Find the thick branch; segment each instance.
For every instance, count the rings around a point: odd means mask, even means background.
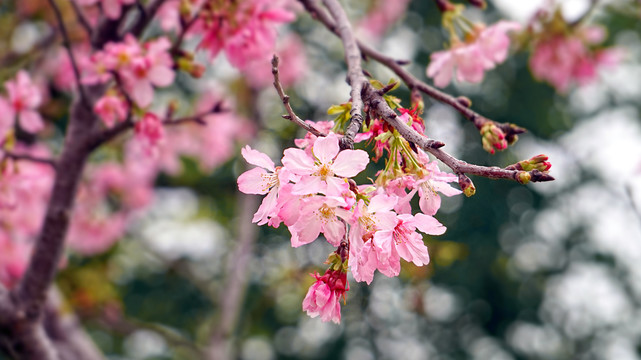
[[[361,54],[349,20],[344,10],[337,0],[323,0],[323,2],[336,21],[335,30],[340,37],[343,44],[348,71],[347,76],[348,83],[351,87],[351,97],[352,107],[350,111],[350,121],[341,142],[341,148],[353,148],[354,137],[361,129],[363,122],[363,117],[362,113],[363,107],[363,102],[361,96],[362,91],[369,83],[363,74],[363,70],[361,66]]]

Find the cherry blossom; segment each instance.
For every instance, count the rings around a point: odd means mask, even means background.
[[[125,120],[128,110],[128,106],[126,100],[116,94],[107,94],[102,97],[95,103],[94,108],[95,113],[99,115],[107,127],[112,127],[117,122]]]
[[[482,81],[486,70],[492,69],[497,65],[505,61],[510,43],[506,32],[520,29],[519,23],[500,21],[486,28],[480,27],[476,30],[472,39],[464,43],[456,39],[449,50],[437,51],[432,54],[430,63],[426,71],[428,77],[434,78],[434,84],[439,87],[444,87],[449,84],[455,71],[457,80],[461,82],[468,82],[477,83]]]
[[[340,271],[328,270],[322,277],[317,273],[311,275],[318,280],[309,288],[308,292],[303,301],[303,309],[310,317],[314,318],[320,316],[321,320],[325,322],[332,321],[335,323],[339,323],[341,319],[340,305],[339,300],[343,297],[345,292],[349,290],[349,285],[346,277],[346,273]]]
[[[541,38],[535,45],[530,61],[530,68],[534,76],[538,79],[549,83],[562,93],[566,93],[573,82],[583,85],[590,83],[597,78],[597,69],[604,67],[612,67],[618,64],[622,57],[622,52],[615,48],[591,50],[588,45],[600,42],[604,35],[600,35],[598,28],[588,28],[583,31],[578,31],[573,34],[559,34]]]
[[[6,82],[5,87],[7,91],[8,99],[0,98],[0,121],[4,126],[0,126],[0,130],[9,123],[11,123],[17,119],[21,127],[25,130],[33,133],[40,130],[45,126],[42,118],[36,109],[42,104],[42,93],[39,87],[33,83],[28,73],[24,70],[20,70],[14,79]]]
[[[267,194],[254,216],[252,221],[261,225],[267,223],[270,217],[277,217],[278,193],[280,186],[288,181],[291,175],[287,169],[281,167],[277,168],[271,159],[265,154],[253,149],[247,145],[241,152],[242,155],[248,163],[258,166],[241,174],[238,179],[238,186],[240,191],[247,194]]]
[[[331,133],[327,136],[316,140],[312,149],[313,156],[308,155],[304,150],[290,148],[285,150],[283,160],[284,166],[293,173],[302,177],[293,188],[293,195],[304,195],[316,193],[332,194],[337,195],[342,193],[344,188],[348,186],[344,178],[352,177],[364,170],[370,160],[368,154],[362,150],[346,150],[340,151],[337,134]]]
[[[296,247],[313,242],[322,231],[328,242],[334,246],[338,246],[345,235],[345,224],[337,216],[336,209],[347,205],[341,197],[312,196],[303,198],[299,206],[300,213],[297,221],[289,228],[292,235],[292,246]]]
[[[136,137],[140,139],[149,146],[152,147],[156,145],[159,141],[163,139],[164,135],[164,129],[161,121],[159,117],[155,114],[151,112],[146,112],[140,120],[136,123],[134,128]]]
[[[459,181],[456,175],[440,171],[436,162],[432,162],[426,165],[427,173],[424,177],[418,179],[415,186],[418,190],[419,196],[419,207],[424,214],[433,215],[440,209],[441,200],[438,192],[448,197],[461,194],[461,190],[453,188],[449,183]]]
[[[220,51],[224,50],[230,63],[239,69],[243,69],[254,60],[261,59],[268,59],[271,55],[274,48],[277,34],[276,25],[293,21],[295,15],[284,7],[285,2],[281,1],[259,0],[248,0],[237,3],[230,1],[223,1],[215,5],[207,4],[200,14],[200,18],[191,30],[192,33],[204,34],[198,48],[207,49],[213,59]]]

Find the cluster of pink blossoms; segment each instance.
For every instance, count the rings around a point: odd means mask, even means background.
[[[292,246],[296,247],[313,242],[321,233],[332,246],[347,249],[346,258],[339,261],[337,266],[323,276],[314,275],[317,281],[310,289],[302,306],[312,317],[320,315],[322,320],[340,322],[339,300],[348,288],[341,263],[350,268],[355,280],[370,283],[376,270],[390,277],[400,274],[400,258],[420,266],[429,263],[429,255],[422,236],[417,230],[430,235],[439,235],[445,233],[445,227],[433,217],[440,206],[439,192],[448,196],[459,194],[458,190],[448,184],[458,180],[456,176],[439,171],[436,165],[420,150],[414,152],[415,162],[421,167],[414,172],[396,172],[396,179],[388,175],[378,184],[358,186],[352,178],[365,169],[369,162],[369,155],[363,150],[339,150],[339,135],[331,132],[325,137],[316,137],[309,134],[302,140],[296,142],[300,148],[285,149],[281,166],[276,166],[268,156],[247,146],[241,152],[247,162],[258,167],[246,171],[237,179],[240,192],[267,195],[252,220],[260,225],[267,224],[277,227],[283,222],[290,230]],[[418,193],[421,212],[413,215],[410,200]],[[393,144],[402,140],[395,138],[388,150],[397,151]]]
[[[151,103],[154,96],[154,87],[164,87],[173,83],[175,75],[173,68],[173,61],[169,52],[171,44],[168,38],[163,37],[141,44],[132,35],[126,35],[123,42],[111,42],[106,44],[103,50],[95,53],[85,62],[83,82],[87,84],[105,83],[116,77],[116,81],[121,83],[126,94],[139,108],[147,108]],[[111,97],[108,105],[99,102],[98,108],[105,107],[113,113],[111,117],[120,118],[120,108],[127,107],[124,96],[116,97],[112,94],[107,94]],[[99,114],[107,113],[103,109]]]
[[[565,93],[574,82],[580,85],[585,85],[595,80],[598,74],[597,70],[602,67],[613,67],[619,63],[622,57],[621,49],[614,48],[601,48],[596,46],[605,40],[606,34],[604,29],[598,26],[584,26],[558,33],[546,34],[540,34],[538,39],[535,43],[532,55],[530,59],[530,68],[534,77],[547,82],[553,86],[561,93]]]
[[[510,37],[506,34],[510,31],[520,30],[521,25],[515,22],[505,21],[500,21],[488,27],[477,25],[472,34],[468,34],[464,43],[456,37],[452,39],[451,49],[434,52],[430,57],[431,61],[426,70],[427,76],[434,79],[434,84],[439,87],[444,87],[449,84],[456,70],[456,79],[461,82],[477,83],[482,81],[486,70],[490,70],[506,60],[510,44]]]
[[[237,1],[227,0],[217,1],[207,0],[198,15],[199,17],[189,33],[203,35],[198,48],[209,50],[211,57],[215,57],[220,51],[224,51],[230,63],[234,66],[242,70],[249,66],[253,61],[268,60],[271,56],[276,43],[277,34],[276,25],[290,22],[295,19],[294,13],[286,8],[286,1],[280,0],[251,0]]]

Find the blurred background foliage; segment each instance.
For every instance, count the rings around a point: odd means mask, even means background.
[[[640,14],[628,11],[624,0],[604,4],[592,19],[609,29],[608,43],[626,48],[626,61],[615,70],[602,74],[601,81],[560,96],[551,87],[533,79],[527,66],[528,52],[519,52],[487,76],[481,85],[452,85],[446,91],[471,98],[475,111],[500,122],[511,122],[528,129],[515,147],[492,156],[483,151],[478,131],[448,107],[426,99],[427,135],[446,142],[446,150],[471,163],[502,166],[542,153],[549,154],[556,182],[522,186],[512,182],[475,178],[476,196],[445,199],[437,218],[449,228],[443,236],[425,238],[433,261],[423,269],[404,262],[401,277],[390,279],[377,272],[371,287],[351,281],[341,326],[306,317],[300,303],[313,279],[307,273],[324,270],[323,262],[332,249],[322,241],[293,250],[287,228],[256,227],[240,214],[242,205],[257,208],[259,199],[247,199],[237,192],[236,178],[246,167],[241,157],[234,158],[210,174],[201,173],[192,161],[184,159],[185,171],[178,177],[160,176],[155,204],[130,228],[129,235],[108,253],[92,258],[71,257],[56,281],[70,308],[77,312],[94,340],[110,359],[194,359],[219,325],[231,275],[227,269],[236,262],[239,232],[252,226],[256,232],[246,268],[246,278],[238,281],[245,289],[228,339],[238,358],[247,359],[641,359],[641,237],[639,176],[641,171],[641,27]],[[298,115],[312,120],[330,120],[325,109],[349,99],[340,43],[304,13],[291,29],[305,37],[309,69],[306,79],[288,91]],[[207,78],[216,80],[221,92],[238,94],[236,107],[260,126],[253,145],[277,159],[301,132],[279,115],[284,112],[272,88],[254,91],[219,58]],[[413,59],[412,72],[422,78],[431,52],[441,49],[446,40],[440,26],[440,15],[432,1],[412,1],[406,16],[377,47],[394,57]],[[500,13],[502,2],[492,2],[485,12],[470,10],[470,18],[491,22],[514,13]],[[353,19],[365,14],[370,2],[349,1],[347,5]],[[392,74],[371,62],[364,65],[379,80],[386,83]],[[409,92],[402,87],[394,93],[408,105]],[[367,176],[373,178],[376,170],[370,166]]]

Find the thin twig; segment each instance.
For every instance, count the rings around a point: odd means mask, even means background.
[[[27,154],[21,154],[8,151],[5,151],[3,154],[4,157],[13,159],[14,160],[25,160],[33,162],[45,164],[50,166],[55,169],[57,166],[56,160],[49,158],[44,158]]]
[[[151,0],[148,5],[146,9],[141,7],[139,18],[123,33],[130,33],[137,37],[139,37],[147,26],[151,21],[161,6],[166,0]]]
[[[79,67],[74,54],[71,46],[71,42],[63,19],[60,10],[54,0],[49,0],[49,2],[54,11],[59,27],[61,34],[63,38],[63,43],[69,55],[73,70],[76,79],[76,83],[80,95],[80,99],[83,105],[89,109],[91,109],[87,95],[83,86],[81,82],[81,77]]]
[[[83,28],[90,38],[91,38],[92,32],[92,26],[84,15],[83,11],[82,10],[76,2],[75,0],[71,0],[70,2],[73,9],[76,15],[76,17],[79,23]]]
[[[327,136],[323,133],[304,121],[295,114],[289,102],[289,97],[285,94],[282,86],[279,79],[279,72],[278,67],[279,63],[279,59],[275,54],[272,59],[272,72],[274,79],[273,84],[277,91],[288,114],[289,115],[283,115],[283,117],[291,121],[295,124],[299,126],[316,136]]]

